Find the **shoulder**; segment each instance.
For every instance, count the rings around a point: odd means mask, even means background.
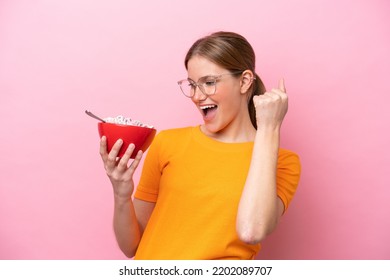
[[[177,128],[161,130],[158,134],[157,136],[165,138],[177,137],[181,137],[186,136],[191,134],[194,128],[192,127],[183,127],[181,128]]]
[[[292,170],[297,173],[299,174],[301,170],[301,165],[299,155],[295,152],[282,148],[279,149],[278,160],[278,167],[283,169],[284,168]]]
[[[181,128],[178,128],[162,130],[158,132],[155,138],[155,141],[160,143],[160,144],[164,143],[177,144],[178,140],[183,141],[184,139],[188,139],[191,137],[193,129],[195,129],[192,127],[185,127]]]
[[[281,148],[279,150],[279,159],[287,159],[291,158],[289,159],[295,158],[293,159],[299,160],[299,157],[297,153],[293,151],[287,149]]]
[[[193,131],[194,127],[184,127],[182,128],[178,128],[162,130],[158,132],[153,141],[151,146],[151,150],[156,150],[163,154],[169,154],[174,151],[178,151],[182,147],[187,145],[191,138]]]

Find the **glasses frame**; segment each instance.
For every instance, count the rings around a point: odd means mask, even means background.
[[[215,94],[217,89],[217,83],[219,79],[223,76],[228,75],[234,75],[241,74],[245,71],[244,70],[240,70],[240,71],[225,73],[217,75],[207,75],[202,77],[198,79],[198,83],[188,78],[186,79],[181,80],[177,82],[182,92],[186,97],[191,98],[195,95],[196,90],[197,86],[203,94],[207,96],[211,96]],[[207,80],[209,81],[199,82],[203,79],[207,79],[205,78],[212,79],[215,81],[213,93],[206,93],[205,91],[204,84],[211,81]],[[192,87],[190,91],[190,95],[186,94],[185,90],[183,90],[182,85],[185,81],[190,83]]]

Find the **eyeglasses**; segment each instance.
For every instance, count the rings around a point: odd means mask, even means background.
[[[229,75],[234,75],[242,73],[244,71],[237,71],[235,72],[227,73],[214,76],[212,75],[205,76],[200,78],[197,83],[195,82],[190,79],[186,79],[178,81],[178,85],[180,86],[181,90],[186,97],[191,98],[195,95],[196,87],[200,89],[203,94],[208,96],[213,95],[216,93],[216,89],[217,83],[222,76]]]

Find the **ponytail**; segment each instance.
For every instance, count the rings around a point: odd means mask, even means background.
[[[251,121],[253,126],[257,129],[256,110],[254,105],[253,98],[256,95],[260,95],[264,94],[266,90],[264,85],[262,81],[258,75],[256,73],[255,76],[254,83],[252,93],[253,94],[249,95],[248,105],[248,109]]]

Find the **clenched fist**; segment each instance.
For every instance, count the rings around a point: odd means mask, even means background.
[[[280,129],[283,120],[287,112],[288,108],[288,98],[285,87],[284,83],[284,79],[280,79],[278,88],[274,88],[270,91],[266,91],[263,95],[258,95],[253,97],[253,100],[256,112],[257,126],[258,129],[265,129],[263,128],[272,129]]]

